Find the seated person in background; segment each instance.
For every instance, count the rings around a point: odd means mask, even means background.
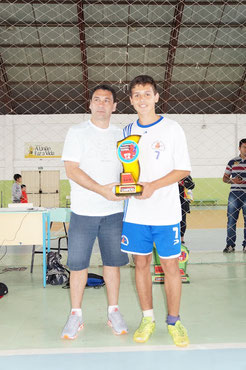
[[[21,203],[28,203],[28,200],[26,190],[26,185],[22,184],[21,186],[22,194]]]
[[[187,177],[179,181],[179,189],[181,206],[182,214],[182,219],[180,223],[180,227],[181,241],[182,244],[185,244],[184,237],[184,236],[186,229],[187,224],[186,223],[186,214],[191,212],[190,211],[190,203],[191,199],[187,196],[187,191],[190,190],[194,189],[195,185],[193,181],[191,176],[187,176]]]
[[[22,180],[22,176],[19,174],[15,174],[14,177],[15,182],[12,187],[12,202],[15,203],[20,203],[21,201],[22,193],[21,186]]]

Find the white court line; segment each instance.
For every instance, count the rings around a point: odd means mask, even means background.
[[[36,349],[31,349],[9,350],[4,350],[0,351],[0,357],[6,356],[37,355],[67,354],[88,353],[112,353],[127,352],[166,351],[183,351],[206,350],[210,350],[233,349],[246,349],[246,343],[217,343],[215,344],[192,344],[187,347],[182,348],[174,345],[147,346],[145,345],[136,346],[116,347],[99,347],[77,348],[58,348]]]

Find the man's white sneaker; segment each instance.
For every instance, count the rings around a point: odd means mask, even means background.
[[[64,339],[74,339],[76,338],[79,331],[83,328],[84,324],[81,317],[80,316],[75,314],[71,314],[68,319],[66,324],[62,332],[61,338]]]
[[[108,324],[111,328],[112,326],[113,331],[116,335],[120,335],[128,333],[128,329],[126,324],[118,308],[115,308],[112,312],[108,314]]]

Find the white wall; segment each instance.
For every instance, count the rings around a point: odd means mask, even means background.
[[[88,119],[89,115],[84,114],[66,115],[10,115],[0,116],[0,128],[2,135],[0,135],[0,180],[12,180],[13,174],[26,170],[37,170],[41,167],[45,170],[61,169],[61,179],[66,179],[63,164],[59,159],[28,159],[24,158],[24,146],[26,142],[63,142],[69,127],[82,121]],[[221,177],[228,161],[233,157],[238,154],[238,143],[241,138],[246,137],[246,115],[190,115],[168,115],[169,118],[176,120],[180,123],[186,134],[193,168],[192,177]],[[133,121],[137,115],[116,114],[112,116],[112,121],[121,127]]]

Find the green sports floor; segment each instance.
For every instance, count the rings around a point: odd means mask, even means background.
[[[30,265],[23,271],[12,270],[4,272],[4,258],[0,263],[0,281],[6,283],[10,293],[0,300],[0,369],[18,370],[31,369],[41,369],[50,370],[75,368],[92,370],[97,369],[134,369],[149,370],[157,368],[174,370],[178,369],[201,370],[210,369],[219,370],[226,369],[246,370],[246,256],[239,248],[235,254],[225,255],[221,252],[222,245],[215,247],[215,239],[221,240],[220,230],[200,231],[200,246],[194,246],[199,230],[189,231],[187,235],[187,245],[190,239],[190,258],[187,271],[190,277],[191,284],[183,284],[183,292],[181,310],[181,320],[188,329],[191,345],[186,349],[178,348],[173,345],[165,326],[166,307],[162,284],[153,285],[154,308],[156,320],[156,329],[150,340],[145,344],[134,343],[132,337],[141,317],[134,281],[134,267],[128,266],[121,269],[120,309],[128,324],[129,334],[122,336],[115,336],[106,324],[107,320],[106,314],[107,304],[105,288],[98,289],[86,288],[82,310],[86,325],[75,341],[65,341],[60,339],[60,335],[70,309],[69,298],[69,290],[56,286],[42,287],[42,266],[35,265],[33,275],[29,273]],[[93,267],[89,271],[101,274],[101,267]],[[211,243],[202,243],[202,236],[208,238],[210,232]]]

